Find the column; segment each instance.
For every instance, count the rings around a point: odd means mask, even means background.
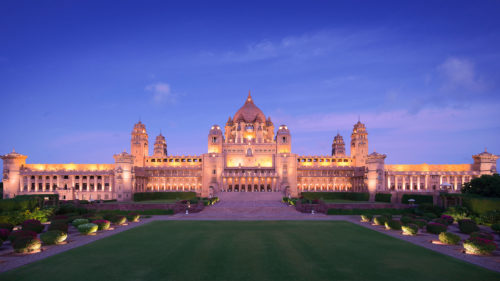
[[[27,190],[25,191],[29,191],[31,188],[31,177],[29,174],[27,177]]]
[[[75,175],[72,175],[71,178],[71,189],[72,187],[74,191],[75,183]]]
[[[422,176],[418,175],[417,180],[417,187],[418,191],[421,191],[421,184],[420,179],[421,177]]]
[[[413,181],[413,175],[410,175],[410,190],[413,191],[414,190]]]
[[[49,189],[52,193],[54,191],[53,186],[53,176],[51,175],[49,179],[49,185],[50,185]]]
[[[35,192],[39,191],[38,190],[38,175],[35,175]]]
[[[87,176],[87,190],[90,191],[90,176]]]
[[[20,181],[19,192],[22,192],[24,189],[24,175],[20,175]]]
[[[403,190],[406,190],[406,175],[403,175],[402,180],[402,186]]]
[[[61,175],[58,175],[57,178],[57,187],[58,189],[61,185]]]
[[[441,189],[442,181],[443,180],[442,175],[439,175],[439,181],[440,183],[438,189]]]
[[[390,190],[391,188],[391,176],[389,173],[387,176],[387,189]]]
[[[111,177],[109,177],[109,192],[112,192],[113,187],[112,189],[113,178]],[[141,191],[146,191],[144,190],[145,180],[143,183],[143,190]]]
[[[398,177],[399,176],[395,175],[395,190],[399,189],[398,188]]]
[[[455,176],[453,177],[454,181],[454,189],[456,192],[457,188],[457,177]]]
[[[97,191],[97,175],[94,175],[94,191]]]
[[[430,175],[425,175],[425,190],[428,191],[428,184],[429,178],[428,180],[429,176]]]

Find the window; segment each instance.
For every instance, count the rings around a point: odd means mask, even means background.
[[[67,174],[66,176],[65,174],[64,179],[68,179],[69,178]]]
[[[217,137],[212,137],[212,143],[216,143],[217,141]]]
[[[286,137],[282,137],[282,142],[285,143],[287,142]]]
[[[214,168],[213,172],[214,176],[216,174],[216,170]]]

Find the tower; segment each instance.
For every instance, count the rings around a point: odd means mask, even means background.
[[[139,121],[136,125],[135,123],[133,130],[131,134],[131,155],[135,157],[134,161],[134,165],[137,166],[144,167],[145,157],[149,156],[148,145],[148,136],[145,125]]]
[[[338,133],[334,138],[334,140],[332,144],[332,156],[337,157],[344,157],[345,155],[345,144],[343,139],[341,135]]]
[[[378,152],[374,152],[366,158],[366,165],[368,169],[367,178],[367,185],[369,193],[369,201],[375,201],[375,197],[376,191],[385,188],[385,172],[384,174],[385,166],[385,161],[386,155],[377,153]]]
[[[280,126],[277,132],[276,137],[277,153],[291,153],[291,137],[290,132],[286,125],[280,125]]]
[[[216,125],[213,125],[209,133],[208,138],[208,153],[222,153],[222,144],[224,140],[224,139],[220,126]]]
[[[160,133],[161,134],[157,136],[154,145],[154,156],[157,157],[164,157],[168,155],[167,152],[167,146],[166,141],[164,136]]]
[[[115,191],[117,195],[117,201],[128,201],[132,200],[133,188],[135,185],[135,179],[133,165],[135,160],[133,155],[129,154],[124,151],[123,153],[113,155],[115,161],[114,179],[115,185]]]
[[[368,153],[368,141],[366,128],[364,124],[359,121],[354,125],[353,131],[351,135],[351,156],[354,160],[354,165],[360,167],[366,165],[366,161]]]
[[[472,156],[474,160],[473,169],[480,172],[481,175],[486,174],[492,174],[497,173],[497,169],[496,167],[497,161],[499,158],[499,156],[489,153],[485,148],[485,151],[476,155]]]
[[[21,167],[26,163],[27,156],[16,153],[14,149],[11,153],[1,156],[0,157],[3,161],[3,190],[4,198],[12,198],[16,196],[16,193],[18,193],[22,182],[20,174]]]

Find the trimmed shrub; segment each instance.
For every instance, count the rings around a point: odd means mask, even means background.
[[[387,220],[388,219],[384,216],[378,216],[373,219],[375,225],[385,225],[385,223]]]
[[[460,236],[457,235],[449,232],[441,232],[439,235],[439,241],[445,244],[452,245],[456,245],[461,241]]]
[[[470,254],[483,255],[490,255],[497,248],[497,244],[493,241],[476,237],[474,238],[470,238],[464,241],[463,246],[466,251],[466,253]]]
[[[124,216],[118,216],[120,215],[112,217],[111,222],[116,225],[122,225],[126,223],[126,217]]]
[[[8,238],[11,232],[9,229],[1,228],[0,229],[0,240],[6,241]]]
[[[489,225],[493,224],[500,223],[500,210],[490,210],[492,211],[488,211],[483,214],[480,215],[478,223]]]
[[[22,230],[19,230],[11,232],[8,238],[8,240],[12,243],[16,240],[23,237],[28,237],[35,238],[37,237],[37,233],[32,231]]]
[[[473,220],[467,219],[463,219],[458,221],[459,228],[460,232],[467,234],[468,234],[479,231],[479,227],[477,225]]]
[[[81,219],[77,219],[73,220],[72,224],[73,226],[78,227],[80,225],[89,223],[89,220],[87,219],[79,218]]]
[[[422,219],[415,219],[410,223],[416,224],[418,227],[423,229],[427,224],[428,222],[426,220]]]
[[[494,235],[486,232],[474,232],[470,234],[470,238],[480,238],[488,240],[494,240]]]
[[[383,209],[378,208],[376,209],[359,209],[355,208],[351,209],[345,209],[331,208],[327,210],[327,215],[359,215],[364,214],[379,215],[383,213],[389,213],[389,212],[394,215],[398,215],[407,214],[413,211],[411,210],[413,209],[397,209],[393,208]]]
[[[14,227],[14,225],[9,223],[0,223],[0,229],[9,229],[7,230],[12,231]]]
[[[362,215],[361,216],[361,221],[364,222],[371,222],[373,218],[373,216],[372,215],[364,214]]]
[[[426,229],[427,232],[430,233],[435,234],[439,234],[442,232],[446,232],[447,228],[447,226],[443,224],[431,222],[432,223],[427,224]]]
[[[387,220],[391,220],[392,218],[392,214],[388,213],[382,213],[381,216],[384,216]]]
[[[110,227],[110,221],[106,220],[96,220],[91,223],[98,225],[98,230],[108,230]]]
[[[388,193],[376,193],[375,196],[375,201],[378,202],[383,202],[390,203],[391,201],[392,194]]]
[[[138,222],[140,217],[140,215],[136,213],[129,213],[131,214],[127,215],[127,217],[126,217],[128,222]]]
[[[397,220],[389,220],[385,222],[385,225],[386,229],[397,230],[401,230],[401,222]]]
[[[448,221],[444,219],[438,218],[434,219],[433,218],[432,222],[440,223],[441,224],[448,225]]]
[[[405,204],[409,204],[408,200],[410,199],[414,199],[416,201],[413,203],[417,204],[419,204],[426,203],[433,204],[433,199],[432,195],[405,194],[402,196],[401,203]]]
[[[405,225],[411,223],[413,220],[414,219],[408,216],[402,216],[400,220],[403,225]]]
[[[410,224],[412,223],[405,225],[401,227],[404,234],[411,235],[417,235],[419,227],[415,224]]]
[[[447,215],[442,214],[444,215],[441,215],[441,219],[446,221],[446,224],[449,225],[453,224],[454,220],[455,219],[451,216]]]
[[[138,201],[159,200],[173,200],[171,199],[180,200],[189,200],[197,197],[195,192],[142,192],[140,193],[134,193],[133,197],[133,201]]]
[[[95,233],[98,229],[98,225],[93,223],[84,223],[86,224],[81,224],[77,227],[79,232],[84,235],[88,235],[92,233]]]
[[[62,231],[66,233],[68,233],[68,224],[66,222],[62,221],[52,221],[48,228],[48,231],[58,230]]]
[[[500,224],[493,224],[491,227],[491,228],[495,233],[500,234]]]
[[[28,253],[36,251],[40,249],[42,244],[41,245],[41,241],[37,238],[29,237],[20,237],[13,242],[13,247],[15,252],[20,253]]]
[[[40,239],[43,243],[44,244],[49,245],[58,244],[65,241],[67,238],[67,233],[59,230],[51,230],[40,235]]]

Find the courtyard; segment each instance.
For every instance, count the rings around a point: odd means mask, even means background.
[[[10,271],[0,274],[0,280],[280,280],[467,280],[499,280],[499,274],[483,268],[412,244],[346,221],[164,221],[149,223]]]

